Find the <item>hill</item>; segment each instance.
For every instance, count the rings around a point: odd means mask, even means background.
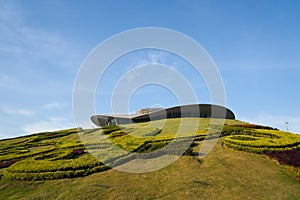
[[[168,119],[161,129],[157,128],[155,124],[143,123],[136,127],[131,126],[119,127],[114,126],[101,129],[91,129],[87,130],[73,129],[38,134],[0,141],[0,171],[1,175],[0,186],[0,199],[155,199],[239,199],[243,198],[258,199],[298,199],[300,195],[299,162],[300,136],[263,126],[247,124],[236,120],[226,120],[221,136],[213,150],[205,157],[201,159],[194,153],[199,151],[205,136],[215,137],[213,131],[207,132],[209,119],[192,119],[188,120],[198,120],[200,125],[192,144],[185,154],[172,164],[164,168],[153,172],[137,174],[122,172],[111,169],[98,160],[88,152],[109,140],[118,146],[132,152],[151,152],[162,148],[172,140],[179,125],[179,119]],[[103,159],[104,155],[112,163],[119,164],[135,162],[133,158],[117,154],[109,149],[103,154],[99,155]],[[182,150],[177,148],[164,153],[169,154]],[[190,134],[182,134],[181,139],[189,138]],[[87,138],[84,145],[81,140],[83,137]]]

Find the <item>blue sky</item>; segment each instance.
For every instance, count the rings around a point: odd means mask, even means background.
[[[0,138],[10,137],[40,131],[60,129],[74,126],[72,111],[72,94],[74,81],[81,64],[92,49],[102,41],[115,34],[130,29],[144,27],[162,27],[176,30],[193,38],[205,48],[216,64],[223,78],[227,96],[227,106],[235,112],[239,120],[269,125],[285,130],[284,122],[289,121],[289,130],[300,133],[300,111],[299,107],[300,97],[300,21],[300,1],[278,1],[274,0],[256,1],[186,1],[110,1],[31,1],[0,1],[0,107]],[[107,75],[107,80],[121,69],[127,69],[134,63],[155,61],[171,65],[186,75],[196,89],[199,88],[199,102],[210,102],[202,82],[196,82],[192,71],[186,70],[187,64],[173,56],[152,50],[130,55],[125,59],[116,61]],[[147,107],[156,103],[165,106],[172,106],[177,102],[169,91],[157,86],[148,86],[140,93],[136,92],[130,103],[132,111],[138,107]],[[97,112],[109,112],[109,89],[107,94],[97,90],[96,99],[98,103]],[[108,89],[114,83],[107,81],[107,86],[100,85]],[[153,98],[153,92],[160,94],[160,98]]]

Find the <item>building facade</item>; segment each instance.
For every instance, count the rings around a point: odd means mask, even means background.
[[[222,106],[207,104],[194,104],[190,105],[186,105],[173,107],[165,109],[159,108],[150,108],[142,109],[136,112],[136,114],[130,115],[102,115],[104,114],[99,115],[95,115],[91,116],[92,122],[98,126],[104,126],[124,124],[144,122],[163,119],[170,118],[185,118],[189,117],[202,118],[214,118],[231,119],[235,119],[234,113],[229,109]]]

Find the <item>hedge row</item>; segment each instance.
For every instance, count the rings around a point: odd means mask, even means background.
[[[233,135],[227,136],[223,142],[223,145],[237,150],[245,151],[253,153],[257,153],[278,152],[287,150],[300,149],[300,136],[298,135],[280,131],[270,130],[260,130],[256,129],[254,130],[249,130],[241,132],[240,135]]]
[[[277,160],[280,164],[289,165],[297,167],[300,167],[300,148],[295,150],[290,150],[279,152],[272,152],[265,154],[269,157]],[[299,169],[300,171],[300,168]]]
[[[232,124],[234,125],[229,125],[227,126],[240,127],[245,128],[258,129],[273,130],[278,130],[278,129],[270,127],[271,126],[265,126],[253,124]]]
[[[90,156],[83,156],[75,159],[63,160],[50,161],[48,160],[42,160],[26,159],[18,162],[12,165],[8,168],[7,167],[6,171],[13,172],[22,172],[26,173],[27,172],[31,173],[36,172],[46,172],[63,171],[74,170],[91,168],[102,165],[98,160],[93,157],[94,156],[88,155]]]
[[[107,127],[102,127],[101,131],[102,129],[102,133],[107,134],[109,134],[115,131],[121,130],[122,129],[118,126],[105,126]]]
[[[2,178],[3,180],[7,180],[12,181],[12,180],[25,181],[49,180],[55,179],[66,178],[73,178],[85,176],[98,172],[104,171],[110,168],[104,165],[99,165],[101,166],[96,166],[92,168],[83,169],[77,170],[59,171],[41,172],[15,172],[9,171],[7,170],[3,171]]]
[[[32,152],[20,154],[13,154],[13,153],[1,156],[0,157],[0,161],[1,163],[14,160],[18,160],[26,158],[31,157],[37,156],[43,154],[47,154],[53,151],[55,151],[55,148],[53,148],[49,149],[43,150]]]
[[[49,132],[37,134],[37,137],[31,140],[30,142],[34,143],[39,142],[42,140],[58,138],[58,137],[62,137],[72,134],[76,133],[82,129],[73,128],[73,129],[64,130],[52,132]]]

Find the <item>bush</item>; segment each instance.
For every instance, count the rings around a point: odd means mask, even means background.
[[[291,150],[300,148],[300,136],[293,134],[285,132],[272,130],[255,129],[251,130],[245,130],[238,135],[231,135],[226,137],[222,145],[238,150],[247,151],[247,152],[256,153],[278,152],[287,150]]]
[[[300,167],[300,149],[295,149],[297,150],[290,150],[279,152],[270,152],[266,154],[269,157],[275,159],[281,164],[292,165],[290,166]]]
[[[3,171],[3,180],[25,180],[27,181],[32,180],[47,180],[63,178],[72,178],[81,176],[85,176],[93,173],[102,171],[108,169],[108,167],[104,165],[92,156],[85,156],[77,159],[52,161],[46,160],[41,160],[27,159],[19,162],[12,165],[8,168]]]
[[[44,172],[34,172],[30,173],[26,172],[21,172],[17,173],[9,171],[3,171],[2,178],[4,180],[13,181],[17,180],[18,181],[32,181],[45,180],[49,180],[65,178],[73,178],[85,176],[89,175],[93,173],[104,171],[110,168],[104,165],[101,166],[97,166],[92,168],[87,169],[75,170],[64,171]]]
[[[271,128],[273,127],[259,125],[253,124],[233,124],[235,125],[230,125],[228,126],[236,127],[249,128],[254,129],[258,129],[273,130],[277,130],[279,129]]]
[[[105,134],[109,134],[115,131],[121,130],[119,126],[113,125],[115,126],[110,126],[102,127],[102,132]]]

